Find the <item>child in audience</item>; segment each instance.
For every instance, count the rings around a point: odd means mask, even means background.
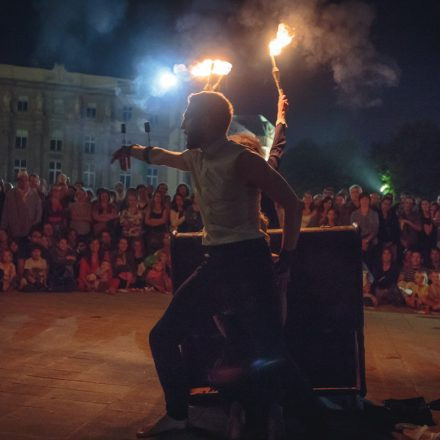
[[[40,247],[34,245],[31,249],[31,257],[25,260],[23,277],[21,281],[21,286],[22,290],[31,292],[36,291],[42,291],[47,290],[47,283],[48,265],[46,260],[42,256],[42,252]]]
[[[162,293],[172,293],[172,282],[169,276],[166,271],[166,263],[163,262],[166,260],[166,254],[159,251],[154,254],[154,255],[147,258],[147,266],[148,266],[146,278],[146,283],[153,287],[155,289]]]
[[[410,307],[416,309],[424,308],[425,307],[429,309],[429,305],[428,294],[429,294],[428,277],[426,271],[418,269],[414,274],[414,281],[407,281],[409,282],[401,281],[398,284],[399,288],[403,290],[406,295],[404,296],[406,304]]]
[[[6,292],[14,289],[16,284],[16,279],[17,275],[16,271],[16,267],[13,262],[13,256],[10,250],[7,249],[2,252],[2,256],[0,264],[0,269],[3,273],[2,286],[2,291]]]
[[[68,246],[67,238],[60,238],[57,243],[56,247],[52,251],[49,284],[51,290],[65,292],[73,291],[77,288],[75,277],[74,268],[76,260],[76,256],[74,251]]]
[[[430,280],[431,284],[429,285],[428,296],[429,294],[429,299],[431,302],[431,309],[435,311],[440,311],[440,271],[431,271],[429,275]]]
[[[128,242],[127,238],[120,238],[118,244],[118,248],[113,257],[113,268],[114,274],[117,280],[117,286],[121,290],[125,291],[130,288],[134,281],[134,277],[132,271],[134,264],[129,251],[128,246]]]

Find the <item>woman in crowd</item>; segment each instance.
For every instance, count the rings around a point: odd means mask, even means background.
[[[196,195],[192,194],[190,198],[190,202],[185,210],[185,222],[180,226],[182,232],[197,232],[202,231],[203,227],[203,223]]]
[[[43,233],[42,240],[44,236],[44,239],[47,243],[47,247],[50,249],[56,245],[55,241],[56,241],[54,229],[51,223],[45,223],[43,226]]]
[[[426,199],[422,199],[420,203],[420,215],[422,228],[419,234],[419,246],[421,249],[424,261],[428,261],[429,257],[430,251],[436,244],[436,230],[431,213],[430,201]]]
[[[329,196],[327,196],[322,199],[317,212],[317,222],[318,226],[322,226],[325,225],[326,220],[328,211],[333,207],[333,199]]]
[[[133,189],[129,189],[127,192],[125,204],[127,207],[121,211],[119,219],[120,225],[122,229],[122,236],[128,239],[139,238],[143,236],[144,213],[138,206],[138,201],[136,191]]]
[[[185,227],[185,199],[180,193],[176,193],[172,200],[170,214],[170,229],[173,231],[182,232]]]
[[[110,286],[111,274],[105,274],[106,268],[102,266],[104,259],[100,247],[100,242],[97,238],[91,240],[86,253],[80,260],[78,286],[81,291],[91,291],[100,290],[100,283],[108,283],[107,290]]]
[[[190,191],[188,185],[185,184],[185,183],[181,183],[177,186],[175,195],[179,194],[179,195],[183,197],[185,209],[189,204],[190,202]]]
[[[157,236],[161,236],[168,231],[169,219],[169,210],[165,202],[165,197],[163,193],[158,190],[157,189],[153,196],[152,200],[150,204],[147,208],[145,214],[145,223],[147,232],[148,244],[150,247],[151,241],[154,241]]]
[[[338,226],[338,213],[334,207],[331,207],[327,212],[323,225],[320,226],[330,227],[333,227]]]
[[[46,201],[44,208],[44,222],[52,225],[54,231],[54,235],[57,237],[63,234],[67,225],[67,213],[65,207],[62,202],[63,195],[62,192],[62,188],[58,185],[53,186],[48,198]]]
[[[378,212],[379,223],[378,240],[382,248],[387,247],[391,249],[393,254],[393,258],[396,259],[397,253],[397,248],[400,244],[400,231],[398,219],[394,209],[392,209],[392,202],[393,200],[391,196],[385,196],[380,203],[380,206]]]
[[[301,223],[301,228],[311,227],[316,225],[316,220],[317,212],[314,205],[313,196],[312,192],[306,191],[303,196],[302,202],[303,202],[302,218]]]
[[[101,231],[105,229],[112,231],[114,227],[115,222],[119,217],[116,206],[110,199],[110,195],[109,191],[103,188],[100,188],[97,193],[97,200],[93,203],[92,208],[93,229],[95,236],[100,234]]]
[[[132,241],[131,253],[132,251],[133,271],[134,277],[133,288],[138,289],[143,289],[145,286],[145,269],[144,261],[146,256],[145,253],[143,239],[137,238]]]
[[[150,197],[147,186],[141,184],[136,187],[136,192],[137,198],[138,208],[144,212],[150,202]]]
[[[92,228],[92,207],[91,203],[88,199],[87,194],[83,188],[78,188],[75,194],[74,201],[70,203],[68,208],[69,212],[70,222],[70,228],[76,231],[81,240],[87,240],[91,232]]]
[[[134,277],[132,271],[134,264],[131,254],[129,250],[129,244],[127,238],[123,238],[125,237],[119,239],[118,245],[116,250],[112,257],[112,264],[113,272],[115,280],[113,281],[112,286],[113,288],[113,283],[116,290],[118,288],[125,291],[131,287],[134,281]]]

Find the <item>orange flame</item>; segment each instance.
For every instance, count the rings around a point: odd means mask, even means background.
[[[208,77],[213,74],[222,76],[224,75],[228,75],[232,68],[232,64],[227,61],[206,59],[191,68],[191,74],[196,77]]]
[[[283,48],[290,44],[295,35],[289,33],[289,28],[282,23],[279,23],[278,29],[276,38],[269,43],[270,56],[276,56],[280,54]]]

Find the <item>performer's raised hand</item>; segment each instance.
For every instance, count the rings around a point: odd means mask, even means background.
[[[286,114],[288,110],[289,106],[288,100],[285,94],[281,95],[279,95],[278,104],[277,116],[277,120],[276,125],[279,123],[286,124]]]

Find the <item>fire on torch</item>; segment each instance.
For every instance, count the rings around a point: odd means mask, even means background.
[[[294,37],[290,32],[289,28],[284,24],[280,23],[278,27],[276,38],[272,40],[269,44],[269,49],[272,65],[272,75],[276,86],[278,90],[279,96],[284,95],[284,92],[281,86],[280,77],[280,72],[276,62],[275,56],[279,56],[283,48],[289,45]]]
[[[224,76],[228,75],[232,68],[232,64],[226,61],[218,60],[205,59],[205,60],[193,66],[191,70],[191,74],[195,77],[207,78],[207,82],[203,90],[215,91],[218,89]],[[213,78],[217,77],[216,83],[211,84]]]

